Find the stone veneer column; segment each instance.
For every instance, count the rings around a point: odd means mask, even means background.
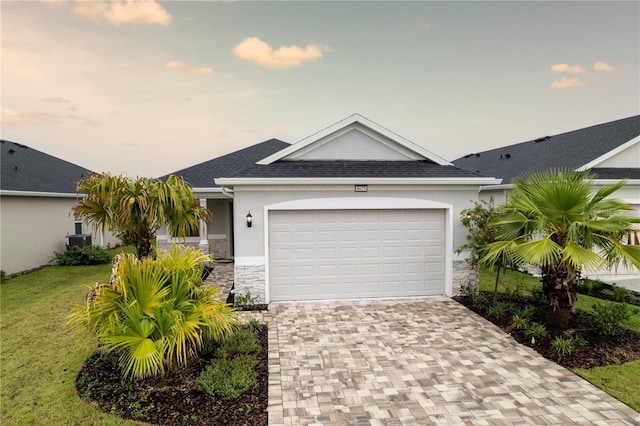
[[[245,294],[248,290],[253,297],[258,296],[258,303],[265,303],[266,298],[265,291],[265,265],[241,265],[235,264],[234,271],[234,294]]]
[[[465,260],[453,260],[453,273],[452,286],[453,284],[452,292],[454,296],[460,295],[461,286],[466,286],[468,285],[475,288],[478,288],[479,282],[479,271],[477,267],[473,267],[470,263]]]

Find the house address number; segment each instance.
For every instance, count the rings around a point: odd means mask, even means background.
[[[355,185],[355,192],[368,192],[368,185]]]

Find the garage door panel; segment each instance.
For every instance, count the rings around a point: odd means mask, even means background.
[[[350,299],[368,297],[393,297],[444,294],[444,210],[324,210],[320,211],[277,211],[269,214],[269,275],[271,300]]]

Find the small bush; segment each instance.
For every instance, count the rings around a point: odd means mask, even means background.
[[[476,299],[475,298],[479,296],[479,290],[477,286],[470,284],[466,284],[468,285],[462,285],[460,289],[460,295],[464,297],[469,297],[472,301]]]
[[[532,295],[537,304],[543,304],[547,303],[547,297],[544,292],[542,288],[535,287],[532,291]]]
[[[477,308],[482,308],[486,307],[489,303],[489,302],[486,297],[482,295],[478,295],[473,299],[472,304],[472,305]]]
[[[543,325],[535,323],[531,324],[526,328],[524,332],[526,336],[536,338],[544,337],[548,335],[547,331],[544,325]]]
[[[552,347],[557,356],[561,358],[564,356],[570,356],[577,347],[585,346],[586,342],[582,337],[574,335],[569,331],[563,332],[563,336],[557,336],[552,343]]]
[[[255,333],[260,329],[261,325],[259,320],[255,318],[251,318],[248,322],[247,324],[247,328],[251,331]]]
[[[517,314],[513,316],[513,320],[512,324],[515,329],[525,329],[529,324],[528,318],[525,317],[520,314]]]
[[[251,306],[256,304],[258,300],[257,296],[252,295],[250,291],[247,291],[243,294],[234,294],[234,306],[239,307],[244,307]]]
[[[217,359],[201,373],[196,383],[197,389],[210,395],[220,397],[226,400],[231,400],[236,399],[243,394],[257,385],[254,369],[257,364],[257,360],[255,356],[249,355],[245,355],[230,359]]]
[[[487,312],[489,316],[496,318],[501,318],[507,315],[513,308],[513,306],[509,303],[508,303],[501,302],[497,304],[488,308]]]
[[[248,328],[241,328],[232,335],[222,342],[219,348],[216,352],[216,357],[229,359],[241,355],[246,355],[258,353],[260,350],[260,346],[258,342],[256,334]]]
[[[104,264],[111,262],[111,256],[107,250],[99,246],[88,246],[84,247],[72,246],[64,252],[55,252],[53,257],[51,259],[54,264],[60,266],[84,266]]]
[[[602,304],[598,302],[593,305],[595,313],[595,317],[591,326],[592,330],[596,333],[602,335],[614,335],[616,331],[624,320],[628,319],[630,315],[630,312],[626,304],[612,303]]]
[[[628,299],[628,295],[625,288],[621,287],[614,287],[613,290],[614,296],[614,300],[618,301],[619,302],[624,302]]]

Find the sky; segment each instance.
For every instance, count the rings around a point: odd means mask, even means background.
[[[4,1],[0,2],[1,36],[1,137],[28,146],[98,172],[158,177],[274,137],[292,144],[356,112],[450,161],[468,154],[640,114],[640,2],[548,2],[343,1],[339,2],[289,1],[171,1]]]

